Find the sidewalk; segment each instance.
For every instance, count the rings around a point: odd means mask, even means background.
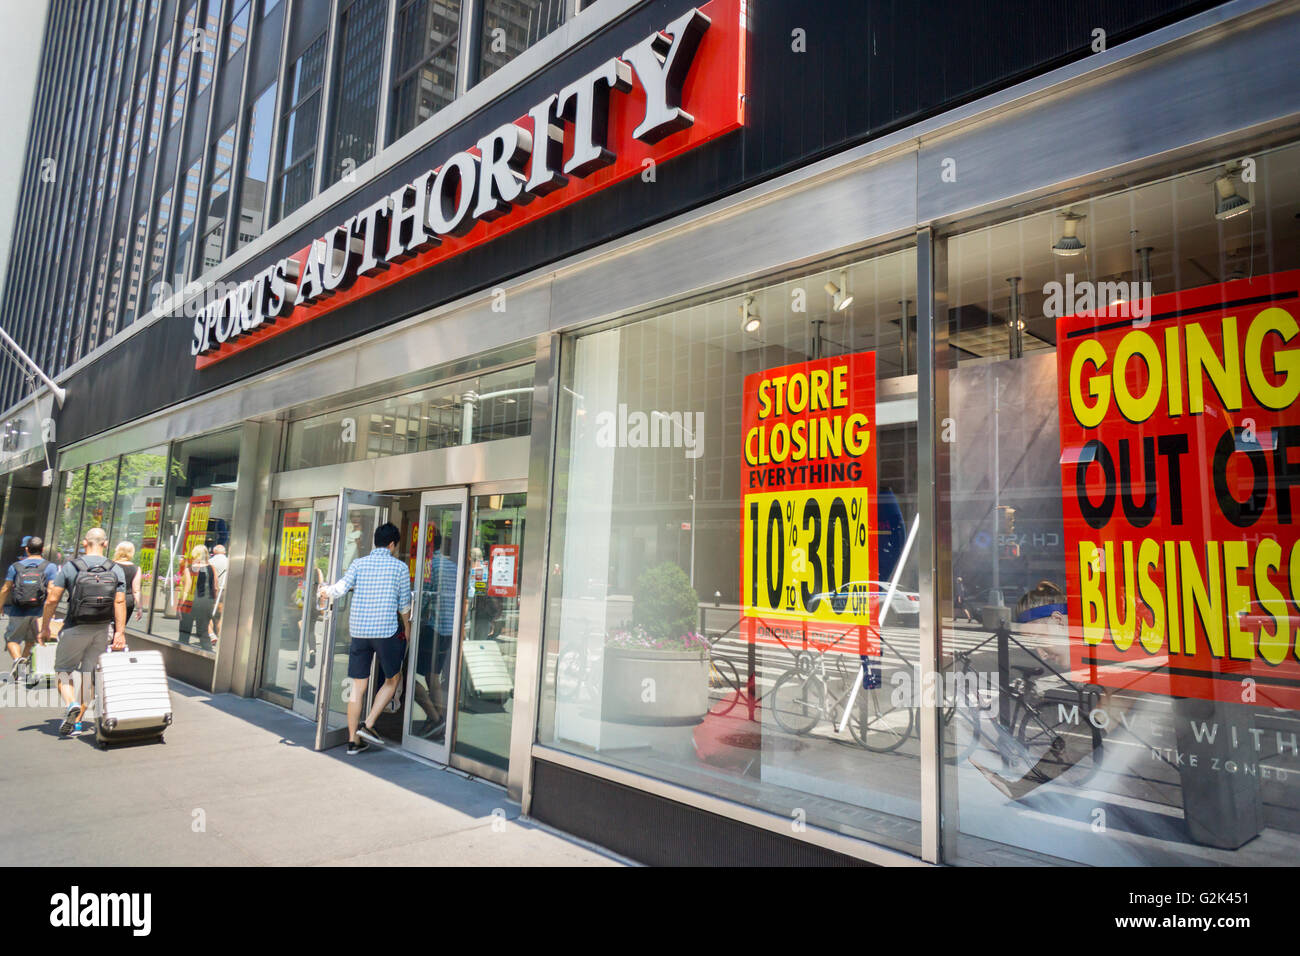
[[[72,740],[56,736],[63,708],[50,706],[57,694],[37,691],[19,697],[6,685],[0,693],[0,864],[14,865],[523,865],[600,866],[622,862],[524,818],[502,789],[390,752],[374,750],[348,758],[341,746],[324,753],[313,752],[314,725],[261,700],[205,693],[173,680],[174,722],[164,742],[97,750],[93,733]]]

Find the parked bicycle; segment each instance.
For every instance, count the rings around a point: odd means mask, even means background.
[[[1080,762],[1082,757],[1069,751],[1069,738],[1086,723],[1093,759],[1080,783],[1096,770],[1104,743],[1101,730],[1088,719],[1101,700],[1101,689],[1095,685],[1076,683],[1016,637],[1004,621],[976,646],[952,654],[947,670],[953,675],[951,699],[944,701],[944,760],[954,765],[968,758],[984,743],[1009,763],[1031,754],[1038,758],[1028,773],[1042,783],[1054,778],[1063,770]],[[1012,644],[1030,657],[1032,663],[1007,663],[1005,685],[990,683],[987,671],[981,672],[973,665],[975,655],[993,641],[999,642],[999,655],[1009,655]]]
[[[848,729],[856,742],[871,752],[888,753],[898,749],[911,735],[916,716],[909,706],[896,706],[879,672],[874,680],[867,680],[866,665],[845,667],[846,659],[857,663],[860,659],[841,653],[829,654],[851,631],[847,631],[831,643],[811,642],[814,648],[795,651],[795,666],[778,677],[770,694],[772,712],[777,723],[788,732],[800,735],[811,734],[824,720],[839,728],[851,699],[853,709],[848,721]],[[854,687],[859,680],[864,684],[854,697]],[[833,666],[828,669],[827,656],[833,659]]]

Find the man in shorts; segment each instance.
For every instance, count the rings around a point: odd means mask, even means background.
[[[64,564],[50,584],[41,622],[40,640],[50,639],[50,621],[66,590],[69,597],[68,613],[59,637],[55,661],[59,692],[68,707],[58,732],[64,736],[81,734],[83,718],[91,700],[95,666],[106,647],[111,624],[113,650],[125,649],[126,604],[124,572],[107,557],[108,537],[103,528],[92,528],[85,535],[85,554]],[[73,684],[73,671],[81,671],[80,702]],[[109,605],[106,591],[112,596]]]
[[[4,585],[0,589],[0,606],[4,606],[12,597],[14,603],[8,612],[9,618],[5,639],[8,651],[14,663],[11,675],[13,681],[22,680],[26,675],[27,658],[38,639],[40,620],[49,585],[57,573],[57,567],[45,561],[42,556],[44,545],[41,537],[29,536],[24,539],[24,557],[9,567]],[[17,593],[19,574],[26,568],[39,569],[45,585],[36,593],[28,594],[32,589],[25,582],[22,595]]]
[[[384,523],[374,531],[374,550],[349,564],[342,580],[331,585],[320,585],[317,599],[337,600],[349,591],[354,591],[349,613],[350,644],[348,674],[351,686],[347,697],[348,755],[358,754],[384,741],[372,727],[396,691],[405,653],[405,642],[399,634],[409,634],[412,597],[408,565],[396,556],[401,536],[399,529],[391,523]],[[373,661],[378,655],[381,673],[388,676],[378,691],[364,725],[360,726],[360,711]]]

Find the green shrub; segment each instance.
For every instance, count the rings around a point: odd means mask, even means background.
[[[698,596],[691,586],[685,573],[675,564],[666,562],[646,570],[637,580],[634,592],[633,621],[644,629],[654,639],[671,639],[694,633],[698,626]]]

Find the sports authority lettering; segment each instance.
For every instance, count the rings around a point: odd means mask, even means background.
[[[259,341],[321,315],[640,172],[646,159],[661,162],[743,125],[744,30],[741,0],[714,0],[682,14],[657,31],[536,104],[522,117],[497,128],[472,145],[374,202],[293,255],[282,258],[203,307],[194,317],[191,353],[199,370]]]

